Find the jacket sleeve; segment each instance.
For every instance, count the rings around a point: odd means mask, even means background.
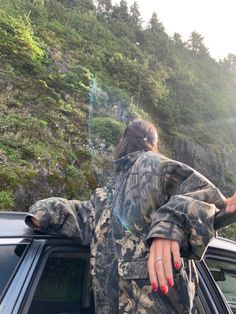
[[[67,200],[67,199],[56,197],[52,197],[50,198],[44,199],[37,202],[31,206],[28,213],[25,218],[25,223],[31,228],[38,231],[50,234],[57,235],[61,235],[78,239],[79,244],[85,246],[90,244],[92,238],[94,214],[95,210],[93,204],[94,196],[88,201]]]
[[[210,240],[215,236],[214,223],[215,212],[225,208],[225,198],[217,188],[207,179],[201,174],[184,164],[171,160],[169,160],[162,163],[160,169],[160,178],[165,200],[160,206],[154,214],[152,218],[152,222],[147,239],[148,243],[152,238],[159,237],[173,240],[177,240],[180,246],[182,256],[187,258],[200,259],[204,253]]]

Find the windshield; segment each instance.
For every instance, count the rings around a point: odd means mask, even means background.
[[[147,119],[159,128],[159,151],[166,156],[188,164],[211,180],[228,198],[236,189],[236,138],[235,134],[236,100],[236,52],[225,44],[226,32],[220,40],[220,31],[215,30],[214,36],[227,51],[216,52],[212,47],[209,37],[205,38],[207,31],[190,24],[188,34],[182,32],[178,24],[178,16],[189,16],[202,6],[193,9],[164,1],[151,1],[148,6],[145,1],[77,0],[32,0],[27,1],[13,0],[1,0],[0,17],[0,179],[0,210],[26,211],[37,200],[53,196],[58,196],[70,199],[87,200],[95,188],[109,184],[115,178],[112,153],[128,124],[136,118]],[[223,8],[215,6],[208,12],[208,7],[203,3],[211,23],[204,23],[206,15],[201,15],[202,25],[209,25],[221,21]],[[225,236],[235,238],[235,227],[222,231]],[[225,16],[230,18],[232,11],[229,6]],[[187,29],[187,21],[182,20],[184,29]],[[168,10],[163,8],[164,2],[169,5]],[[174,17],[169,17],[170,12],[176,13]],[[169,24],[170,18],[174,24]]]

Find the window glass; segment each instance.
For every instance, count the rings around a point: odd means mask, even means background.
[[[91,300],[90,294],[89,259],[75,253],[54,253],[48,259],[35,293],[29,314],[42,314],[40,313],[48,314],[71,313],[75,314],[80,313],[94,313]]]
[[[236,313],[236,264],[231,262],[210,259],[206,259],[206,262],[217,284],[223,293],[228,302],[232,309],[233,313]]]
[[[6,286],[18,263],[26,247],[26,244],[18,244],[16,245],[0,245],[0,294],[1,296]]]

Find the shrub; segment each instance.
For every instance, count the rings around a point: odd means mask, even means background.
[[[4,190],[6,191],[1,191],[0,194],[0,210],[9,210],[13,208],[14,204],[14,199],[12,191],[8,190]]]
[[[106,140],[106,142],[110,144],[114,144],[118,142],[118,141],[121,137],[125,129],[126,125],[123,123],[114,119],[107,117],[101,118],[103,117],[96,117],[92,119],[91,124],[92,125],[91,130],[92,131],[101,138]]]
[[[12,65],[17,68],[20,68],[28,73],[33,72],[37,72],[40,68],[45,60],[45,54],[40,43],[36,39],[33,34],[31,26],[29,22],[21,18],[15,18],[9,15],[4,11],[0,10],[0,48],[1,56],[5,59]]]
[[[7,106],[10,108],[18,108],[22,107],[22,103],[19,101],[15,99],[11,99],[11,97],[7,102]]]

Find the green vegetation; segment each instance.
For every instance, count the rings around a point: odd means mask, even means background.
[[[24,19],[21,17],[18,18],[7,15],[5,11],[1,10],[0,13],[0,45],[1,57],[12,66],[16,69],[20,69],[29,73],[34,73],[39,71],[45,58],[45,53],[40,44],[34,37],[32,28],[28,20]]]
[[[92,123],[93,127],[93,133],[98,136],[102,139],[105,139],[108,144],[115,144],[118,142],[122,135],[125,129],[125,124],[121,122],[111,118],[105,117],[95,117],[97,118],[93,118]]]
[[[12,191],[6,190],[5,191],[1,191],[0,194],[0,210],[12,210],[14,205],[14,199]]]
[[[219,233],[220,236],[225,237],[231,239],[235,241],[236,239],[236,225],[234,222],[234,224],[229,226],[222,229]]]
[[[84,199],[89,197],[91,190],[105,181],[107,174],[102,168],[109,164],[107,148],[118,141],[127,123],[134,118],[146,118],[159,125],[163,149],[171,158],[174,139],[189,140],[204,146],[208,150],[214,152],[221,164],[224,180],[218,184],[228,195],[235,189],[236,175],[230,165],[232,157],[235,152],[236,139],[232,131],[235,122],[236,106],[236,56],[230,54],[225,59],[218,62],[212,59],[201,35],[193,31],[187,42],[183,42],[180,35],[176,33],[171,39],[165,32],[164,27],[158,19],[158,14],[154,12],[147,26],[142,26],[142,18],[136,2],[129,8],[125,0],[114,6],[110,0],[57,0],[53,1],[45,0],[1,0],[0,21],[0,149],[0,209],[26,210],[37,199],[53,195]]]

